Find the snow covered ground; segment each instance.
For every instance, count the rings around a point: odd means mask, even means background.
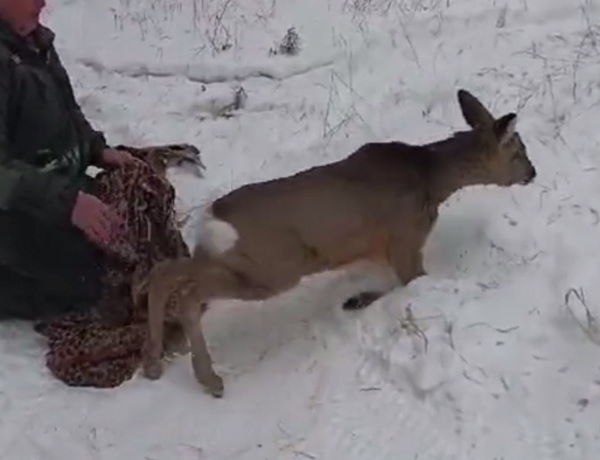
[[[113,143],[192,142],[200,147],[208,170],[204,180],[173,171],[179,195],[178,207],[183,213],[241,184],[283,175],[344,157],[366,141],[394,139],[417,143],[440,138],[465,127],[456,100],[456,89],[466,87],[498,114],[518,110],[518,129],[539,172],[535,184],[507,189],[474,187],[454,195],[444,207],[424,254],[428,276],[396,290],[362,312],[347,313],[339,307],[347,295],[372,282],[347,273],[308,278],[297,290],[265,303],[220,302],[207,318],[207,336],[227,389],[223,401],[204,395],[193,379],[187,356],[170,362],[162,379],[153,383],[139,376],[113,391],[69,388],[51,378],[43,362],[44,345],[28,323],[0,324],[0,458],[8,460],[173,460],[291,460],[452,460],[596,460],[600,451],[600,316],[600,133],[600,0],[50,0],[46,22],[58,33],[57,43],[85,112]],[[292,25],[303,42],[296,56],[269,55]],[[247,97],[238,110],[232,109],[240,86]],[[411,328],[409,310],[423,335]],[[194,239],[193,218],[185,236]]]

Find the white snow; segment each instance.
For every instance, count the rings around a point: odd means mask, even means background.
[[[425,251],[428,276],[394,291],[364,311],[350,313],[340,310],[345,297],[377,281],[355,274],[327,274],[306,279],[298,289],[266,302],[219,301],[207,317],[207,337],[227,390],[222,401],[203,394],[193,378],[187,356],[169,363],[163,378],[155,383],[138,376],[115,390],[72,389],[53,379],[43,364],[44,341],[25,323],[0,324],[0,459],[87,460],[171,459],[466,460],[597,460],[600,450],[600,332],[594,318],[600,318],[600,148],[600,0],[55,0],[49,2],[47,22],[57,33],[57,43],[85,112],[113,143],[192,142],[201,149],[207,168],[205,180],[173,171],[181,212],[198,207],[226,191],[249,182],[276,177],[344,157],[365,142],[394,139],[417,143],[438,139],[464,127],[455,93],[462,86],[481,98],[498,115],[517,110],[519,131],[539,172],[535,183],[523,188],[472,187],[453,196],[445,206]],[[291,25],[303,40],[297,56],[268,56]],[[241,85],[248,98],[239,110],[230,110]],[[409,309],[423,335],[410,327]],[[195,226],[189,225],[184,235],[192,242]]]

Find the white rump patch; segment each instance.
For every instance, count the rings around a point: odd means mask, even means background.
[[[199,246],[206,250],[210,255],[219,255],[231,249],[239,238],[238,232],[232,225],[225,221],[215,218],[208,208],[200,218],[198,225],[198,234],[196,246]]]

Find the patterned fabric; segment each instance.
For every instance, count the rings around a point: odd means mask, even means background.
[[[36,326],[36,330],[47,338],[48,348],[46,363],[52,374],[67,384],[75,386],[114,387],[131,378],[140,365],[142,348],[147,332],[146,302],[138,302],[135,298],[143,298],[143,279],[153,265],[166,258],[189,256],[189,252],[177,228],[174,212],[175,190],[165,177],[166,166],[173,162],[192,162],[203,168],[196,147],[184,144],[140,149],[119,146],[145,162],[131,167],[101,172],[97,177],[100,199],[111,206],[123,217],[126,227],[122,237],[113,245],[104,249],[107,255],[107,263],[103,296],[90,312],[67,315]]]

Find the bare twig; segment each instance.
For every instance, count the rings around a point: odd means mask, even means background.
[[[418,325],[417,326],[410,304],[405,308],[406,314],[405,318],[401,318],[400,325],[401,329],[405,330],[409,334],[415,334],[423,340],[424,344],[424,350],[427,354],[429,344],[428,339],[426,335]]]
[[[445,331],[448,335],[449,339],[449,344],[452,350],[456,351],[453,334],[454,326],[454,324],[448,321],[445,327]]]
[[[299,456],[313,460],[316,460],[317,458],[316,456],[309,454],[303,451],[295,450],[293,452],[295,456]]]
[[[509,333],[515,330],[519,329],[519,326],[514,326],[506,329],[496,328],[485,322],[476,322],[466,326],[466,328],[470,328],[480,326],[486,326],[500,333],[505,334]]]
[[[363,392],[380,391],[381,391],[381,388],[379,387],[365,387],[367,388],[362,388],[358,391]]]
[[[212,47],[214,55],[228,49],[231,47],[231,34],[229,30],[225,25],[223,19],[233,1],[234,0],[225,0],[222,4],[219,10],[218,10],[210,17],[209,21],[212,26],[212,30],[207,31],[206,34],[207,39]],[[220,34],[224,34],[224,37],[220,37]]]
[[[484,383],[482,382],[477,380],[470,376],[469,375],[466,371],[463,371],[462,375],[468,380],[473,382],[480,386]]]
[[[586,302],[584,292],[582,288],[577,289],[573,288],[570,288],[565,295],[564,302],[566,307],[572,318],[577,324],[589,340],[600,347],[600,332],[596,319],[592,314]],[[570,304],[572,296],[576,298],[580,304],[585,309],[586,315],[586,324],[583,324],[577,317],[573,311]]]

